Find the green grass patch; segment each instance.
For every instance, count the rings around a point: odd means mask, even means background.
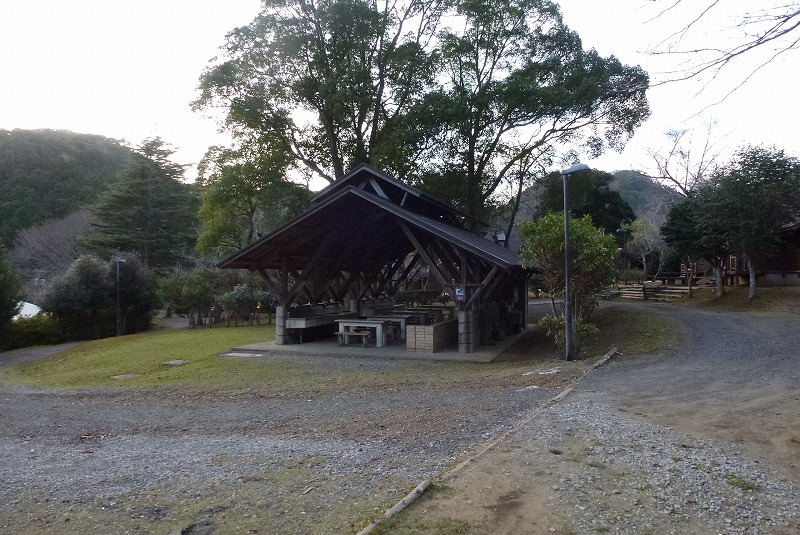
[[[608,304],[596,310],[590,319],[600,330],[599,336],[584,347],[582,352],[584,357],[603,355],[611,346],[616,346],[621,353],[627,357],[647,355],[661,350],[677,342],[681,337],[683,333],[682,327],[666,314],[654,309],[630,308]]]
[[[748,286],[736,286],[734,287],[725,287],[723,296],[717,298],[714,287],[704,287],[693,295],[691,299],[686,298],[675,302],[687,306],[730,312],[743,312],[773,314],[794,313],[800,305],[800,287],[759,287],[756,291],[756,297],[751,300],[748,296]]]
[[[274,328],[261,326],[211,329],[183,329],[110,338],[81,343],[50,358],[11,368],[0,373],[0,380],[49,388],[81,388],[107,386],[154,386],[175,384],[228,383],[247,379],[258,366],[246,361],[216,358],[215,355],[239,345],[274,339]],[[171,360],[187,360],[187,364],[180,366],[168,366],[163,363]],[[135,374],[139,377],[122,380],[113,379],[114,375]]]
[[[434,484],[418,499],[407,509],[380,523],[371,531],[375,535],[475,535],[484,533],[483,530],[478,530],[468,522],[464,520],[425,514],[418,514],[419,511],[427,512],[427,508],[438,497],[450,495],[453,491],[450,487],[439,484]]]
[[[234,358],[219,358],[215,356],[239,345],[274,339],[274,327],[260,327],[166,330],[81,343],[52,357],[0,371],[0,381],[41,387],[74,389],[100,387],[175,387],[198,392],[223,392],[234,397],[238,394],[299,397],[329,392],[437,389],[459,387],[503,388],[516,386],[523,387],[536,383],[543,387],[558,386],[580,371],[578,363],[558,364],[565,372],[554,375],[530,374],[538,367],[553,367],[554,361],[532,363],[528,361],[491,364],[419,361],[399,361],[386,369],[362,370],[357,366],[341,366],[339,359],[331,359],[330,363],[318,362],[313,366],[277,358],[253,360]],[[187,360],[187,364],[179,366],[164,365],[169,360]],[[114,379],[119,375],[134,376],[126,379]]]
[[[732,486],[746,491],[754,491],[759,489],[759,485],[733,473],[729,473],[724,476],[727,483]]]

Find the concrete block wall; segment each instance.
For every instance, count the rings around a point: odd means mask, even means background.
[[[477,351],[480,346],[480,334],[479,313],[472,311],[458,311],[457,315],[458,327],[458,351],[461,353],[471,353]]]
[[[458,338],[458,324],[457,320],[453,319],[429,325],[407,325],[406,330],[406,351],[417,352],[433,353],[452,346],[456,345]]]

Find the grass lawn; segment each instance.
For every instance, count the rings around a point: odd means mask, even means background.
[[[144,333],[84,342],[53,357],[0,371],[0,381],[20,383],[52,388],[82,388],[104,386],[155,386],[171,384],[198,385],[204,383],[225,383],[251,371],[252,363],[215,358],[216,355],[238,345],[274,339],[274,327],[270,326],[207,329],[183,329]],[[185,360],[189,363],[182,366],[164,365],[164,361]],[[125,374],[135,374],[140,376],[120,381],[112,377]]]
[[[52,357],[0,371],[0,381],[48,388],[137,387],[177,387],[194,391],[280,395],[301,395],[326,391],[343,391],[363,389],[444,388],[458,385],[513,386],[528,387],[526,371],[533,366],[558,366],[564,373],[553,377],[554,384],[539,385],[556,387],[581,373],[614,345],[627,357],[646,354],[671,344],[680,334],[668,316],[656,310],[633,310],[612,306],[598,309],[592,319],[600,327],[601,335],[583,347],[584,361],[568,363],[561,361],[561,353],[540,327],[534,327],[490,365],[417,361],[375,372],[321,365],[309,366],[295,362],[216,358],[218,354],[240,345],[274,339],[274,326],[224,328],[170,329],[81,343]],[[187,364],[175,367],[164,363],[173,360],[186,360]],[[122,374],[128,378],[114,379]]]

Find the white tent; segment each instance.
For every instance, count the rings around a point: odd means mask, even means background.
[[[16,320],[22,318],[27,318],[35,316],[41,312],[41,308],[36,305],[32,303],[26,302],[20,302],[19,305],[20,307],[18,313],[11,319]]]

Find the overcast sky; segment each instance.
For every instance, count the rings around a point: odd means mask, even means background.
[[[0,22],[0,128],[48,128],[103,135],[137,144],[147,137],[159,136],[179,149],[175,158],[181,163],[197,163],[209,145],[226,141],[217,131],[216,120],[191,111],[188,104],[195,98],[199,74],[222,45],[226,31],[249,22],[259,12],[259,0],[27,0],[6,3]],[[797,104],[798,53],[786,56],[761,69],[744,87],[708,109],[763,61],[764,55],[737,62],[706,87],[697,82],[668,83],[650,90],[652,117],[637,133],[622,155],[610,153],[588,164],[607,171],[632,168],[648,171],[651,167],[646,150],[664,144],[663,133],[670,129],[694,128],[702,139],[703,123],[713,118],[718,123],[714,131],[719,147],[729,151],[744,144],[772,144],[800,157],[800,108]],[[565,21],[582,36],[585,48],[595,47],[604,55],[614,54],[627,64],[641,64],[656,81],[666,78],[660,72],[675,67],[675,58],[658,58],[642,53],[672,32],[691,12],[685,9],[651,21],[658,3],[641,0],[564,0],[560,2]],[[695,36],[688,35],[685,42],[719,42],[736,20],[721,13],[703,24]],[[725,0],[725,5],[742,14],[753,1]],[[759,0],[758,5],[780,3],[773,0]],[[699,0],[684,1],[685,6],[699,5]]]

